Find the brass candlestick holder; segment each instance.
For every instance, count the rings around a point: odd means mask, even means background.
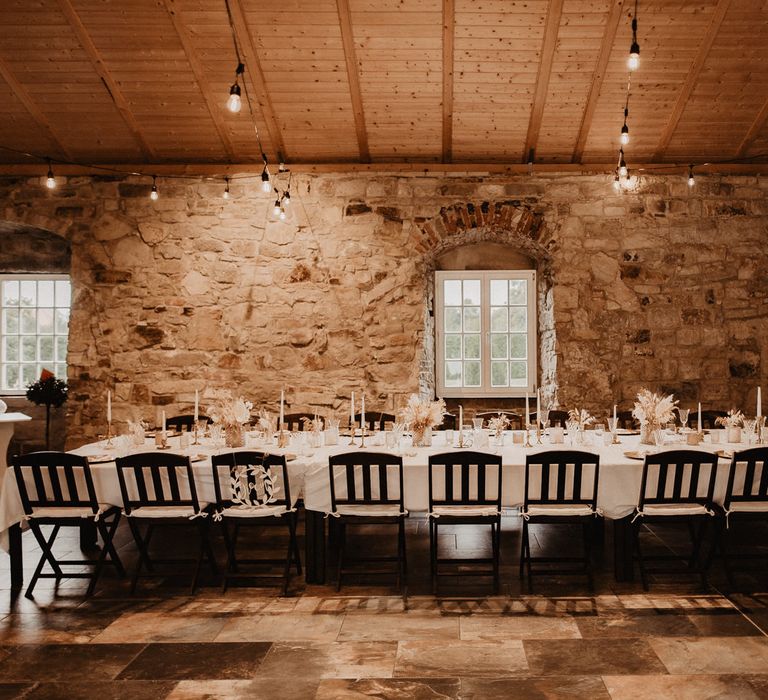
[[[530,423],[526,423],[524,431],[524,441],[523,448],[530,448],[533,446],[530,441],[529,435],[530,429]]]
[[[361,448],[365,448],[365,444],[366,428],[365,424],[361,422],[361,443],[359,447]]]
[[[287,447],[289,443],[288,433],[281,427],[281,428],[278,434],[277,447],[282,449]]]
[[[536,444],[538,445],[542,445],[543,443],[541,437],[542,439],[542,430],[541,425],[537,420],[536,427]]]
[[[107,426],[107,431],[105,447],[109,448],[113,447],[112,432],[111,421],[108,421]]]
[[[354,422],[350,422],[350,440],[348,444],[348,446],[354,446],[355,444],[355,439],[354,441],[356,427]]]
[[[196,420],[194,427],[193,436],[193,440],[192,445],[199,445],[201,444],[199,440],[199,429]]]
[[[463,431],[463,430],[460,429],[458,433],[458,438],[457,447],[460,448],[464,448],[465,446]]]

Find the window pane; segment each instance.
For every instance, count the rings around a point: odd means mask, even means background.
[[[481,363],[478,361],[464,361],[464,371],[465,375],[464,382],[464,386],[469,387],[478,387],[481,383]]]
[[[9,362],[19,362],[19,340],[18,336],[10,336],[3,339],[3,347],[2,360]]]
[[[466,305],[480,305],[481,301],[481,280],[464,280],[463,285],[463,303]]]
[[[508,336],[505,334],[491,334],[491,359],[508,359]]]
[[[22,347],[21,345],[22,355],[22,361],[36,361],[36,354],[37,344],[35,336],[21,337]]]
[[[22,368],[22,374],[21,378],[22,386],[25,387],[29,384],[33,382],[38,378],[39,374],[37,370],[37,366],[34,364],[25,364],[21,366]]]
[[[67,375],[66,364],[56,364],[54,373],[58,379],[66,380]]]
[[[17,389],[21,388],[19,383],[20,379],[20,374],[19,365],[5,365],[4,370],[5,377],[4,384],[7,389]]]
[[[445,362],[445,385],[448,387],[461,387],[462,367],[462,362]]]
[[[23,334],[36,334],[36,310],[24,308],[21,311],[21,327],[20,332]]]
[[[513,334],[509,336],[510,340],[510,358],[527,358],[527,334]]]
[[[508,287],[507,280],[490,280],[490,305],[508,305]]]
[[[510,362],[510,386],[520,387],[527,385],[527,368],[525,362]]]
[[[445,336],[445,359],[461,359],[461,335],[455,334],[450,334]]]
[[[53,336],[40,336],[38,339],[38,360],[45,362],[52,362],[54,359],[54,340]]]
[[[58,334],[67,334],[68,330],[69,310],[67,309],[55,309],[55,332]]]
[[[67,353],[67,337],[56,337],[56,357],[55,359],[59,362],[65,362]]]
[[[462,298],[461,289],[462,285],[461,280],[444,280],[444,298],[443,302],[445,306],[460,306],[462,303]]]
[[[481,329],[480,322],[480,307],[464,307],[464,325],[463,329],[465,333],[479,333]]]
[[[3,331],[6,333],[12,333],[14,334],[19,332],[19,309],[5,309],[1,312],[3,313]]]
[[[491,362],[491,384],[495,387],[503,387],[508,386],[508,362]]]
[[[21,281],[20,285],[21,297],[21,301],[20,299],[21,306],[32,307],[36,305],[37,294],[36,293],[36,281]]]
[[[509,280],[509,289],[510,297],[509,301],[510,305],[523,305],[527,304],[527,282],[524,280]]]
[[[47,308],[40,308],[37,313],[37,332],[40,334],[52,334],[54,331],[53,320],[54,316],[53,309]]]
[[[509,310],[509,332],[527,332],[527,307],[511,307]]]
[[[17,280],[3,282],[3,291],[2,295],[3,299],[3,306],[18,306],[19,302],[19,281]]]
[[[445,309],[444,318],[445,316],[445,332],[461,332],[462,328],[461,317],[461,308],[451,307]]]
[[[505,333],[508,329],[508,314],[507,307],[496,307],[491,309],[490,317],[491,316],[490,328],[491,332],[498,332]]]
[[[71,296],[71,283],[68,281],[56,281],[55,286],[55,300],[56,306],[69,308]]]
[[[37,291],[38,295],[37,304],[40,307],[54,307],[54,281],[50,280],[42,280],[38,282]]]
[[[480,335],[466,335],[464,338],[464,359],[480,359]]]

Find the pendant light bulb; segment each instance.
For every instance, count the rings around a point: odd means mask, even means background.
[[[56,180],[53,173],[52,168],[49,163],[49,167],[46,180],[46,187],[51,190],[55,189],[57,185]]]
[[[624,155],[623,149],[620,150],[619,174],[620,177],[625,177],[628,175],[628,171],[625,160]]]
[[[689,165],[689,172],[688,183],[689,187],[694,187],[695,185],[695,180],[693,170],[693,165]]]
[[[228,100],[227,101],[227,107],[230,112],[235,113],[239,113],[242,105],[241,100],[241,87],[236,83],[231,86]]]
[[[639,45],[634,41],[630,48],[630,52],[627,63],[628,69],[633,72],[639,68]]]
[[[271,186],[269,173],[266,165],[265,165],[261,175],[262,185],[262,192],[270,192],[272,188]]]
[[[620,179],[618,172],[615,175],[613,182],[613,187],[616,192],[620,192],[621,188],[621,184]]]
[[[274,204],[273,213],[274,217],[279,217],[282,211],[281,205],[279,199],[276,199]]]
[[[283,194],[282,201],[283,208],[286,209],[290,206],[291,201],[290,192],[286,190]]]
[[[150,199],[153,201],[157,201],[159,198],[159,193],[156,184],[156,179],[157,178],[153,177],[153,182],[150,194]]]
[[[629,142],[629,130],[626,123],[621,127],[620,138],[620,143],[623,145],[627,145]]]
[[[279,218],[281,221],[285,221],[286,219],[286,213],[285,211],[281,206],[279,214]]]

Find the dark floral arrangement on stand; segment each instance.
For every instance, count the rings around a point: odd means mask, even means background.
[[[27,387],[26,396],[28,400],[37,405],[45,405],[46,409],[46,417],[45,440],[46,450],[49,448],[50,411],[52,407],[57,408],[63,405],[67,399],[68,391],[68,386],[66,382],[56,378],[54,374],[43,368],[39,380],[28,385]]]

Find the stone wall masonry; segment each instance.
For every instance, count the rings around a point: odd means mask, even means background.
[[[609,176],[561,175],[512,176],[341,173],[293,176],[291,217],[284,223],[271,217],[271,197],[258,192],[257,179],[232,181],[232,200],[223,201],[219,184],[202,181],[160,181],[161,199],[151,203],[148,183],[134,178],[70,177],[51,193],[35,178],[0,178],[0,222],[52,231],[70,241],[73,289],[69,353],[68,445],[81,444],[103,431],[106,388],[114,389],[116,421],[187,411],[200,388],[204,405],[230,389],[273,411],[283,383],[291,409],[345,415],[349,393],[365,389],[370,410],[397,410],[412,391],[430,391],[429,278],[434,256],[462,242],[481,240],[510,243],[537,259],[548,284],[541,286],[542,385],[563,406],[605,411],[615,402],[627,408],[641,386],[674,392],[684,404],[754,410],[755,385],[766,382],[766,343],[768,339],[768,182],[753,176],[698,176],[693,190],[682,176],[643,176],[633,189],[616,195]],[[516,403],[492,400],[464,403],[485,408]]]

